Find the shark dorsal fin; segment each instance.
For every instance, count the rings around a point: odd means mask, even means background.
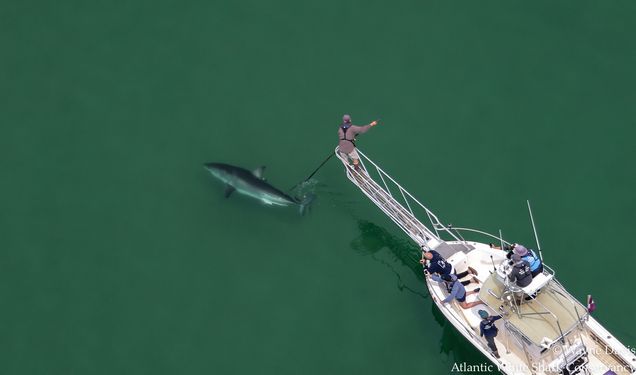
[[[264,166],[260,166],[252,172],[254,176],[255,176],[260,179],[264,180],[263,174],[266,167]]]

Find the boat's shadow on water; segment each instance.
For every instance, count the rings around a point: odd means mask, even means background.
[[[400,291],[407,291],[423,299],[429,299],[428,290],[420,291],[424,282],[425,284],[422,268],[419,262],[420,256],[420,251],[417,246],[406,240],[395,236],[385,229],[371,222],[364,220],[358,220],[358,228],[361,234],[351,242],[351,248],[362,255],[366,255],[386,266],[397,276],[397,286]],[[442,328],[442,334],[439,343],[439,353],[447,356],[446,360],[452,368],[453,363],[460,364],[464,362],[474,364],[485,362],[479,351],[470,345],[465,339],[444,317],[435,304],[431,303],[431,314],[436,323]],[[406,277],[402,277],[394,265],[380,258],[377,253],[386,248],[395,261],[400,263],[411,271],[421,285],[408,285],[402,280]]]
[[[361,234],[350,243],[350,247],[360,254],[370,256],[376,261],[380,262],[388,268],[396,275],[398,289],[407,291],[415,294],[423,298],[428,298],[428,293],[424,293],[417,291],[415,287],[406,285],[401,275],[392,264],[376,256],[379,251],[385,248],[389,251],[395,261],[410,269],[419,281],[424,282],[424,279],[421,266],[419,263],[419,249],[415,246],[407,241],[393,235],[383,228],[371,222],[363,220],[358,220],[358,228]]]
[[[431,304],[431,312],[435,320],[442,328],[442,333],[439,342],[439,353],[446,355],[445,361],[451,370],[454,364],[459,365],[463,363],[474,365],[478,365],[482,363],[487,364],[491,362],[485,360],[482,354],[475,348],[456,330],[454,326],[447,321],[444,316],[435,304]],[[473,372],[461,372],[464,374],[473,374]]]

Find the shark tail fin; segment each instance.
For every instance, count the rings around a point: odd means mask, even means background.
[[[316,194],[312,193],[307,193],[309,194],[304,195],[299,205],[299,212],[301,216],[304,216],[310,209],[312,204],[316,198]]]

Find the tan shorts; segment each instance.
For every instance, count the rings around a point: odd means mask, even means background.
[[[354,160],[358,160],[360,159],[359,154],[358,154],[356,149],[354,148],[352,152],[348,153],[349,154],[341,152],[341,154],[346,155],[351,159]]]

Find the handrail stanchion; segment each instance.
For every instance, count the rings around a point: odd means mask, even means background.
[[[438,238],[439,236],[440,238],[439,234],[439,230],[438,232],[437,226],[433,221],[429,212],[427,211],[429,210],[425,210],[426,213],[430,223],[431,223],[435,232]]]
[[[400,189],[400,191],[408,208],[410,213],[413,215],[415,215],[414,214],[408,201],[408,200],[404,194],[404,193],[403,189]]]
[[[351,169],[347,160],[343,159],[341,155],[337,155],[347,167],[347,175],[352,182],[362,189],[368,197],[386,213],[395,222],[417,242],[421,239],[422,233],[427,241],[431,238],[435,238],[438,242],[443,242],[440,236],[440,229],[449,234],[451,238],[466,245],[465,240],[461,239],[453,232],[443,225],[434,213],[433,213],[362,152],[358,148],[358,153],[361,155],[360,162],[365,171],[355,171]],[[415,216],[410,200],[411,200],[421,207],[426,213],[433,230],[419,221]],[[393,197],[388,183],[389,181],[399,190],[404,200],[405,207]],[[375,167],[384,186],[383,189],[369,174],[367,163]]]
[[[376,168],[378,171],[381,179],[383,183],[387,193],[392,197],[392,194],[388,186],[385,181],[383,176],[384,172],[376,166]]]
[[[366,158],[366,159],[370,161],[365,155],[361,155],[365,158],[362,158],[359,159],[363,169],[366,170],[367,170],[366,165],[365,167],[364,160],[362,159]],[[375,165],[372,161],[370,162]]]

